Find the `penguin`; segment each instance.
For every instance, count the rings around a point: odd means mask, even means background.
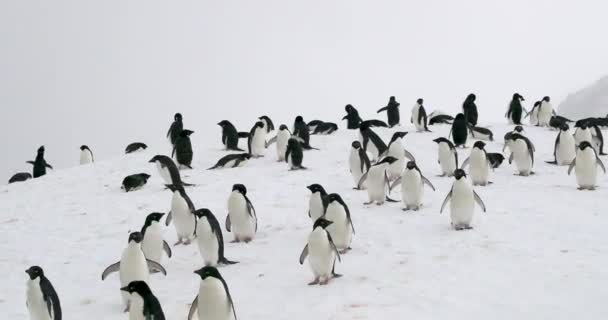
[[[478,112],[476,104],[475,105],[476,95],[472,93],[468,95],[463,104],[463,113],[467,123],[474,127],[475,126],[477,125],[478,119]],[[457,145],[459,144],[455,142]]]
[[[173,146],[176,142],[180,134],[183,130],[183,127],[182,116],[179,112],[174,115],[174,121],[171,125],[167,133],[167,137]]]
[[[579,184],[579,190],[595,190],[597,179],[597,167],[599,166],[606,175],[606,170],[604,165],[597,154],[591,143],[587,141],[583,141],[578,147],[575,159],[573,160],[568,169],[568,174],[569,176],[574,168],[576,172],[577,183]]]
[[[225,249],[222,231],[219,223],[217,219],[209,209],[204,208],[195,211],[194,213],[197,218],[196,231],[196,236],[200,253],[205,266],[211,266],[215,267],[219,264],[229,265],[238,263],[239,262],[229,260],[225,257],[224,252]]]
[[[141,243],[143,240],[143,235],[139,232],[133,232],[129,235],[128,246],[124,249],[121,260],[107,267],[102,274],[102,281],[106,279],[111,273],[119,272],[120,277],[121,287],[126,286],[133,281],[148,281],[150,271],[155,272],[160,272],[166,276],[166,270],[157,262],[147,259],[144,254],[141,247]],[[130,310],[130,295],[122,290],[121,294],[123,303],[126,307],[124,313]]]
[[[361,189],[364,183],[367,183],[367,188],[369,199],[369,201],[363,204],[368,205],[375,202],[378,205],[382,205],[385,201],[396,202],[396,201],[389,198],[387,194],[387,186],[389,183],[387,170],[390,165],[397,161],[397,159],[391,156],[387,156],[376,164],[371,167],[368,172],[363,175],[358,184],[359,188]]]
[[[270,118],[268,116],[264,115],[258,118],[264,125],[264,129],[266,130],[267,134],[275,130],[275,128],[274,124]]]
[[[387,124],[383,121],[375,119],[370,119],[372,120],[368,120],[362,121],[359,127],[360,129],[361,125],[365,124],[369,127],[380,127],[389,128],[389,125]]]
[[[441,177],[449,176],[448,177],[453,176],[454,171],[458,168],[459,164],[458,157],[458,153],[454,144],[449,140],[445,138],[441,137],[433,140],[433,141],[438,144],[438,162],[440,165],[442,172]]]
[[[388,103],[386,107],[381,108],[376,112],[379,113],[386,111],[387,112],[388,124],[390,128],[394,127],[395,126],[400,125],[400,114],[399,109],[400,103],[397,102],[394,96],[391,96]]]
[[[423,206],[424,184],[428,185],[435,192],[435,188],[431,182],[422,174],[415,161],[409,161],[401,177],[392,184],[391,191],[397,184],[401,184],[402,202],[403,200],[405,206],[402,211],[407,211],[412,210],[417,211]]]
[[[160,263],[161,264],[163,252],[170,258],[172,257],[172,251],[170,247],[163,237],[163,230],[161,226],[160,221],[164,215],[164,213],[154,212],[147,216],[141,230],[143,237],[141,247],[144,254],[147,259]]]
[[[289,139],[293,136],[292,135],[288,128],[285,124],[281,124],[283,125],[280,125],[279,130],[276,137],[277,147],[277,161],[281,162],[286,160],[285,157],[287,149]]]
[[[125,154],[133,153],[147,149],[147,145],[143,143],[139,142],[135,142],[128,145],[125,150]]]
[[[533,106],[532,110],[526,115],[526,117],[530,116],[529,124],[535,126],[539,126],[539,122],[538,115],[541,104],[541,101],[536,101]]]
[[[158,320],[165,320],[165,317],[159,301],[154,295],[145,281],[132,281],[126,286],[121,288],[121,291],[123,291],[130,295],[131,306],[129,313],[129,320],[145,320],[149,319]]]
[[[503,162],[505,158],[503,154],[499,153],[487,153],[488,160],[490,163],[491,168],[494,169],[498,168]]]
[[[352,248],[350,247],[355,231],[349,208],[339,194],[333,193],[328,196],[328,203],[326,211],[323,217],[325,219],[332,222],[326,229],[331,236],[336,246],[340,253],[345,253]]]
[[[347,114],[341,119],[343,120],[347,120],[347,129],[351,130],[358,129],[361,122],[363,121],[359,115],[358,111],[351,105],[349,104],[345,106],[345,110]]]
[[[162,155],[156,155],[148,162],[156,164],[158,170],[161,177],[165,182],[166,185],[185,186],[193,186],[193,184],[186,183],[181,180],[181,176],[178,168],[175,164],[172,159],[166,156]]]
[[[503,153],[507,147],[509,147],[511,142],[512,142],[511,138],[512,134],[517,133],[523,136],[525,136],[525,132],[522,126],[520,125],[518,125],[514,127],[513,131],[511,131],[507,132],[504,136],[504,140]]]
[[[481,141],[476,141],[471,151],[470,156],[463,162],[462,169],[463,169],[468,165],[470,166],[469,171],[472,180],[473,186],[486,186],[491,183],[489,180],[489,178],[491,163],[488,157],[487,153],[485,149],[485,143]]]
[[[469,129],[471,136],[476,139],[488,141],[494,141],[492,131],[486,128],[480,127],[476,127],[470,126]]]
[[[509,143],[511,152],[509,159],[509,164],[511,164],[514,160],[518,171],[520,176],[528,176],[535,173],[531,170],[534,164],[534,154],[535,150],[534,146],[530,140],[526,137],[518,133],[513,133],[510,138],[511,142]]]
[[[294,126],[293,135],[298,138],[298,140],[302,143],[302,147],[306,150],[307,150],[316,149],[311,146],[310,145],[310,133],[309,129],[307,125],[304,121],[302,116],[297,116],[295,119]]]
[[[32,175],[30,173],[26,172],[15,173],[9,180],[8,183],[10,184],[18,182],[22,182],[32,179]]]
[[[518,93],[514,93],[507,112],[506,114],[506,118],[509,119],[509,123],[511,124],[522,125],[521,119],[522,121],[522,114],[524,110],[521,103],[521,102],[526,100]]]
[[[542,127],[549,127],[550,120],[552,116],[556,115],[556,114],[550,101],[550,97],[546,96],[541,100],[541,103],[538,112],[538,125]]]
[[[363,175],[368,171],[371,166],[370,160],[367,154],[363,149],[359,141],[352,141],[351,148],[349,158],[349,170],[354,181],[356,186],[355,185],[354,189],[359,190],[358,183]]]
[[[418,132],[431,132],[428,128],[428,121],[426,112],[422,102],[424,102],[422,98],[419,98],[415,104],[412,109],[411,117],[411,121],[415,126]]]
[[[433,112],[428,117],[428,125],[445,124],[452,124],[454,117],[446,114],[437,113]]]
[[[175,142],[174,147],[172,153],[172,157],[175,157],[180,168],[186,167],[187,168],[192,169],[191,165],[193,156],[192,145],[190,139],[190,135],[195,132],[189,130],[182,130]]]
[[[312,134],[317,135],[315,134],[325,135],[329,135],[333,133],[338,130],[338,128],[337,124],[329,122],[324,122],[319,124],[318,124],[313,131]]]
[[[466,144],[468,136],[468,126],[467,121],[464,114],[460,113],[455,117],[452,126],[450,133],[453,139],[454,145],[457,147],[461,147],[466,148]]]
[[[313,184],[306,187],[312,192],[309,199],[309,206],[308,215],[311,219],[313,223],[321,217],[325,215],[326,209],[329,203],[328,194],[324,188],[319,184]]]
[[[449,201],[450,203],[451,225],[457,230],[472,229],[471,224],[473,218],[475,201],[480,206],[483,212],[486,212],[486,207],[482,200],[469,183],[465,171],[461,169],[457,169],[454,173],[455,180],[450,191],[443,202],[441,207],[440,214],[444,211],[446,205]]]
[[[248,139],[248,151],[251,156],[255,158],[263,157],[265,152],[266,144],[266,137],[267,133],[264,127],[264,122],[258,121],[253,127],[250,131]]]
[[[606,118],[599,118],[589,117],[591,118],[586,118],[576,121],[575,126],[576,127],[580,127],[583,123],[587,125],[588,127],[591,126],[595,125],[602,126],[606,126]]]
[[[195,236],[196,222],[196,218],[194,215],[195,208],[193,203],[181,185],[168,185],[167,187],[172,191],[171,210],[168,214],[165,223],[168,227],[172,220],[175,220],[175,227],[178,240],[174,245],[184,244],[185,245],[189,245]]]
[[[406,163],[405,158],[415,161],[414,156],[407,150],[403,146],[402,140],[409,132],[395,132],[392,137],[387,150],[385,153],[381,154],[380,158],[387,156],[395,157],[397,160],[395,163],[391,164],[388,170],[388,175],[390,182],[400,178]]]
[[[594,148],[599,155],[606,155],[603,150],[604,143],[603,136],[602,132],[598,125],[594,124],[592,124],[590,128],[592,136],[593,146],[596,148]]]
[[[81,152],[80,153],[80,165],[84,165],[89,164],[94,162],[94,160],[92,152],[88,146],[84,145],[83,144],[80,148]]]
[[[239,138],[248,138],[250,133],[242,132],[238,132],[234,125],[230,121],[226,120],[223,120],[217,124],[222,128],[222,143],[225,147],[225,150],[239,151],[243,151],[245,150],[238,148]]]
[[[140,174],[136,174],[130,175],[124,178],[122,182],[122,187],[125,191],[126,192],[135,191],[141,189],[147,182],[147,181],[150,177],[150,175],[145,173],[138,173]]]
[[[562,124],[567,124],[574,121],[567,118],[557,115],[556,116],[552,116],[549,123],[549,126],[552,128],[559,130]]]
[[[565,123],[561,124],[560,131],[557,135],[554,146],[554,151],[553,153],[554,157],[554,161],[546,161],[546,163],[553,164],[561,166],[569,165],[576,156],[576,143],[574,138],[572,134],[570,134],[569,125]]]
[[[326,122],[323,121],[321,120],[311,120],[313,121],[309,121],[307,124],[308,127],[310,132],[313,133],[319,125],[320,125]]]
[[[235,184],[229,197],[228,202],[228,213],[225,224],[226,230],[234,234],[234,238],[233,242],[243,242],[248,243],[252,241],[257,231],[257,226],[258,224],[256,210],[247,196],[247,190],[245,186],[241,184]]]
[[[299,141],[295,138],[289,138],[287,149],[285,155],[285,162],[288,163],[290,171],[299,170],[306,170],[307,168],[302,165],[303,157],[303,147]]]
[[[229,291],[228,285],[219,272],[217,268],[210,266],[206,266],[193,272],[201,277],[200,285],[198,293],[192,303],[188,316],[188,320],[193,320],[196,313],[198,319],[223,320],[236,320],[237,318],[232,297]]]
[[[363,121],[360,126],[359,135],[359,139],[365,151],[370,153],[372,157],[369,159],[373,162],[377,161],[380,157],[380,155],[384,154],[388,149],[387,145],[384,142],[371,128],[369,124]]]
[[[585,122],[581,126],[576,129],[574,134],[575,142],[577,146],[581,144],[583,141],[587,141],[591,143],[593,143],[593,137],[592,133],[590,129]]]
[[[243,166],[250,160],[251,156],[249,153],[241,153],[239,154],[230,154],[223,157],[212,167],[211,167],[206,170],[212,170],[220,168],[235,168]]]
[[[53,169],[51,165],[47,163],[44,157],[45,150],[45,146],[41,146],[37,151],[37,155],[34,161],[28,161],[26,162],[33,165],[33,178],[37,178],[46,175],[46,168]]]
[[[323,218],[316,220],[313,226],[313,230],[309,236],[308,241],[300,256],[299,262],[301,266],[309,255],[309,263],[315,279],[307,285],[327,285],[331,278],[336,278],[342,276],[335,273],[335,267],[336,259],[341,262],[340,252],[326,228],[333,223]]]
[[[29,278],[27,282],[26,297],[26,304],[29,314],[31,320],[62,320],[62,311],[58,295],[53,286],[44,273],[43,269],[38,266],[33,266],[24,271],[28,274]]]

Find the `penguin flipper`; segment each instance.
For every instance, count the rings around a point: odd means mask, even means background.
[[[440,211],[440,213],[442,213],[445,207],[451,198],[452,196],[452,190],[450,190],[442,204]]]
[[[33,161],[26,161],[26,163],[33,165],[36,163]]]
[[[301,265],[303,264],[305,260],[309,253],[308,247],[308,243],[304,248],[300,256],[299,261]]]
[[[605,175],[606,173],[606,169],[603,163],[599,157],[596,157],[597,164],[603,171]]]
[[[46,163],[45,162],[45,166],[50,169],[54,169],[53,168],[50,164]]]
[[[266,147],[267,147],[277,142],[277,136],[275,136],[269,140],[266,145]]]
[[[172,220],[172,211],[169,211],[169,213],[167,215],[165,223],[166,226],[169,226]]]
[[[411,154],[408,150],[404,149],[405,156],[412,161],[416,161],[415,157]]]
[[[166,276],[167,273],[164,267],[157,262],[147,259],[146,260],[147,264],[150,271],[153,272],[160,272],[164,275]]]
[[[327,233],[328,239],[331,247],[333,251],[334,251],[339,262],[341,262],[341,257],[339,251],[332,238],[328,231]]]
[[[238,138],[247,138],[251,135],[247,132],[238,132]]]
[[[192,320],[194,315],[196,312],[198,308],[198,295],[196,295],[191,305],[188,315],[188,320]]]
[[[391,198],[387,195],[385,198],[387,202],[397,203],[401,201],[399,201],[395,200]]]
[[[428,185],[433,191],[436,191],[435,187],[433,185],[426,177],[421,175],[421,178],[424,184]]]
[[[389,195],[395,187],[400,183],[401,183],[402,179],[402,177],[400,177],[394,181],[389,187]]]
[[[469,163],[470,158],[468,157],[467,157],[462,164],[461,169],[464,169]]]
[[[231,224],[230,217],[229,213],[226,217],[225,224],[226,230],[229,232],[231,232]]]
[[[509,164],[513,164],[512,163],[514,157],[514,154],[512,151],[509,157]]]
[[[102,276],[102,282],[109,275],[120,270],[120,261],[117,262],[109,266],[103,271]]]
[[[482,200],[477,193],[473,190],[474,199],[481,208],[482,208],[483,212],[486,212],[486,207]]]
[[[363,175],[360,179],[357,186],[360,189],[362,189],[363,185],[367,179],[369,171],[368,169],[368,172],[367,172],[364,174]]]
[[[172,256],[172,251],[168,243],[164,240],[163,241],[163,249],[169,258],[173,257]]]
[[[568,175],[570,175],[572,170],[575,166],[576,162],[576,158],[574,159],[573,160],[569,166],[568,171]]]

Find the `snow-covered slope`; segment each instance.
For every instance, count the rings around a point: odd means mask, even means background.
[[[356,132],[341,130],[331,136],[313,137],[312,144],[322,150],[305,152],[304,164],[311,170],[288,172],[286,163],[276,163],[274,149],[267,150],[266,158],[250,162],[246,168],[205,172],[223,153],[219,145],[195,146],[194,170],[183,172],[184,180],[198,184],[186,190],[198,208],[209,207],[222,222],[226,214],[226,201],[233,183],[244,183],[258,212],[259,228],[256,239],[250,244],[226,243],[226,256],[241,263],[219,269],[230,287],[239,319],[539,319],[600,319],[607,316],[608,250],[608,218],[605,213],[608,196],[608,180],[602,175],[596,192],[578,192],[574,177],[566,175],[567,168],[550,166],[542,161],[551,159],[555,132],[531,127],[525,129],[537,147],[535,177],[518,177],[506,162],[492,174],[492,186],[476,188],[489,209],[485,215],[477,209],[474,230],[459,232],[450,229],[449,213],[439,214],[441,204],[453,180],[438,177],[437,148],[431,139],[447,135],[449,127],[432,127],[433,133],[412,133],[405,138],[406,147],[416,155],[422,171],[437,186],[437,193],[427,190],[424,209],[418,212],[402,212],[400,204],[387,204],[382,207],[363,205],[367,193],[354,190],[346,164],[351,141],[356,137]],[[148,151],[71,169],[55,171],[43,178],[0,188],[0,273],[3,277],[0,293],[0,313],[7,319],[26,319],[25,296],[26,268],[34,264],[41,265],[59,293],[66,319],[127,319],[121,311],[118,276],[113,275],[103,283],[100,278],[104,268],[119,259],[130,230],[140,229],[146,215],[153,211],[168,211],[171,195],[163,186],[154,166],[147,162],[155,153]],[[312,183],[322,183],[329,192],[339,192],[350,207],[356,231],[351,252],[344,254],[335,271],[345,275],[324,287],[306,285],[312,276],[307,264],[299,266],[298,259],[312,226],[307,215],[308,193],[306,186]],[[151,286],[163,306],[167,319],[186,319],[189,304],[197,292],[200,281],[192,271],[202,266],[198,251],[195,245],[175,247],[173,259],[162,261],[168,272],[168,276],[152,275]],[[153,176],[143,190],[130,193],[120,191],[120,182],[125,175],[146,171]],[[502,136],[510,127],[495,124],[492,128],[500,141],[488,144],[488,151],[499,152],[502,148]],[[165,232],[168,242],[175,243],[175,231],[171,225]],[[394,130],[378,129],[387,140]],[[462,159],[469,153],[468,149],[459,151]],[[224,231],[227,242],[233,238]]]
[[[575,119],[579,119],[589,117],[605,117],[608,113],[608,76],[605,76],[586,88],[584,88],[575,93],[568,95],[566,99],[559,105],[559,113]]]

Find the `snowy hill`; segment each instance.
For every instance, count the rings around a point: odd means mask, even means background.
[[[348,151],[357,132],[342,130],[331,136],[313,136],[311,144],[322,150],[305,152],[304,164],[311,170],[288,172],[286,163],[277,163],[274,148],[268,149],[265,158],[253,161],[243,168],[212,171],[205,170],[224,154],[219,145],[195,145],[194,170],[181,172],[185,181],[198,184],[186,190],[197,208],[210,208],[221,222],[226,216],[226,201],[234,183],[245,183],[258,213],[259,231],[251,244],[226,243],[226,256],[241,263],[219,269],[230,287],[239,319],[492,319],[573,319],[598,319],[606,317],[608,245],[608,218],[605,213],[608,196],[608,177],[600,177],[598,191],[578,192],[575,177],[566,175],[567,168],[547,165],[543,161],[552,159],[555,132],[538,128],[525,128],[537,148],[536,176],[518,177],[506,162],[491,175],[492,186],[475,188],[489,209],[486,215],[477,210],[473,230],[458,232],[450,228],[449,214],[439,214],[441,203],[449,190],[452,178],[438,178],[437,147],[431,139],[448,134],[449,126],[432,127],[433,133],[412,133],[405,137],[405,145],[417,158],[421,170],[435,185],[437,192],[426,189],[425,208],[418,212],[402,212],[400,203],[366,207],[367,193],[354,190],[347,166]],[[171,193],[163,187],[155,167],[147,162],[155,153],[149,150],[142,153],[122,156],[90,165],[57,171],[37,180],[0,187],[0,252],[0,274],[4,275],[0,299],[0,313],[7,319],[26,319],[24,270],[32,264],[41,265],[59,293],[66,319],[126,319],[128,315],[122,314],[117,274],[101,282],[101,274],[105,267],[117,261],[127,243],[128,231],[140,229],[147,214],[153,211],[169,211]],[[345,275],[324,287],[305,285],[313,278],[308,265],[299,266],[298,258],[312,228],[308,216],[308,184],[321,183],[328,191],[340,193],[350,207],[356,231],[351,252],[344,255],[335,270]],[[173,247],[174,258],[162,261],[168,272],[167,276],[151,276],[151,287],[163,306],[167,319],[186,319],[189,305],[198,291],[199,281],[193,271],[202,266],[198,248],[194,245]],[[148,172],[153,176],[141,191],[122,193],[120,186],[123,176],[140,172]],[[502,150],[502,136],[510,127],[493,124],[492,129],[498,139],[486,147],[490,153]],[[166,240],[172,244],[176,239],[174,227],[165,229]],[[394,130],[377,129],[387,141]],[[460,151],[461,158],[465,159],[470,149]],[[232,240],[232,235],[224,230],[226,241]]]
[[[559,113],[571,118],[578,119],[589,117],[605,117],[608,113],[608,76],[605,76],[586,88],[584,88],[575,93],[568,95],[566,99],[559,105]]]

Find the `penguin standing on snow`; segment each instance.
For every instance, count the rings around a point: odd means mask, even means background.
[[[454,144],[449,140],[445,138],[442,137],[432,140],[438,144],[438,162],[440,165],[442,171],[441,178],[446,176],[451,177],[459,165],[458,160],[458,153]]]
[[[475,94],[470,94],[468,95],[463,104],[463,113],[465,117],[467,123],[471,125],[472,126],[476,126],[478,121],[478,112],[477,107],[475,103],[476,98]]]
[[[453,138],[454,143],[456,147],[461,147],[466,148],[466,144],[468,136],[468,127],[467,121],[464,114],[459,113],[455,118],[452,124],[452,128],[450,134]]]
[[[243,153],[239,154],[230,154],[223,157],[212,167],[207,170],[212,170],[220,168],[234,168],[238,167],[243,166],[250,160],[251,156],[249,153]]]
[[[424,176],[422,174],[415,161],[409,161],[402,175],[398,180],[394,182],[390,189],[393,189],[399,182],[401,185],[402,200],[405,206],[404,211],[412,210],[417,211],[423,206],[424,184],[428,185],[435,192],[435,188],[429,180]]]
[[[198,319],[229,320],[236,320],[237,318],[233,301],[226,282],[216,268],[211,266],[207,266],[194,272],[195,274],[199,275],[201,280],[198,293],[192,303],[188,316],[188,320],[193,320],[196,312]]]
[[[545,127],[549,127],[550,121],[552,116],[556,114],[552,105],[550,101],[550,97],[546,96],[542,99],[538,111],[538,126]]]
[[[467,165],[471,166],[469,172],[471,176],[472,180],[474,186],[485,186],[492,182],[489,181],[489,176],[491,164],[485,149],[485,143],[481,141],[476,141],[471,151],[470,156],[463,162],[462,169],[464,169]]]
[[[176,113],[174,116],[174,121],[171,125],[167,133],[167,137],[170,141],[172,145],[175,145],[176,141],[178,138],[183,129],[182,115],[180,113]]]
[[[94,160],[92,152],[87,145],[82,145],[80,148],[81,152],[80,153],[80,165],[84,165],[89,164],[94,162]]]
[[[162,155],[156,155],[148,162],[156,164],[158,170],[160,175],[165,182],[166,185],[183,186],[193,186],[192,184],[186,183],[181,180],[181,176],[178,168],[175,164],[172,159],[166,156]]]
[[[229,265],[238,263],[237,262],[228,260],[223,253],[225,249],[223,236],[219,222],[209,209],[199,209],[194,212],[195,216],[197,217],[196,234],[199,250],[205,266],[211,266],[215,267],[219,264]]]
[[[358,129],[361,122],[363,121],[359,115],[358,111],[351,105],[349,104],[345,106],[345,111],[348,113],[341,119],[343,120],[347,120],[347,129],[353,130],[354,129]]]
[[[292,135],[288,128],[285,124],[281,124],[283,125],[280,125],[279,130],[276,137],[277,157],[279,162],[286,161],[285,157],[287,150],[288,142],[290,139]]]
[[[375,202],[378,205],[382,205],[385,201],[396,202],[396,201],[389,198],[387,194],[387,190],[389,185],[387,170],[390,165],[398,160],[392,156],[388,156],[370,168],[368,172],[363,175],[358,185],[360,189],[366,183],[369,199],[369,201],[363,204],[368,205]]]
[[[388,170],[388,174],[389,180],[393,181],[397,179],[401,176],[406,163],[405,158],[415,161],[415,159],[413,155],[403,147],[402,139],[409,133],[407,132],[395,132],[392,137],[388,147],[386,155],[396,158],[397,160],[395,163],[391,164]],[[381,154],[381,158],[385,156],[385,154]]]
[[[26,299],[26,304],[31,320],[62,320],[62,311],[59,298],[52,284],[46,277],[42,268],[38,266],[33,266],[25,271],[28,274],[29,278],[27,282]]]
[[[243,132],[238,132],[234,125],[230,122],[226,120],[223,120],[217,124],[222,128],[222,144],[225,146],[226,150],[241,151],[245,151],[238,147],[239,138],[247,138],[249,135],[249,133]]]
[[[368,171],[371,166],[371,163],[366,152],[362,147],[360,141],[354,141],[351,145],[351,149],[349,159],[349,169],[352,176],[356,185],[355,189],[359,189],[358,184],[362,176]]]
[[[333,193],[328,196],[328,205],[325,214],[323,218],[332,222],[326,229],[331,236],[337,248],[341,253],[345,253],[351,249],[350,246],[352,241],[352,237],[355,233],[355,231],[350,212],[348,207],[340,195]]]
[[[285,162],[288,163],[290,171],[297,170],[303,170],[308,169],[302,165],[303,159],[303,148],[301,144],[298,140],[294,138],[290,138],[288,141],[288,146],[285,155]]]
[[[454,174],[455,180],[450,191],[443,202],[440,212],[441,214],[449,201],[450,203],[451,225],[457,230],[472,229],[471,224],[473,218],[475,201],[485,213],[487,208],[479,196],[472,188],[467,179],[466,173],[461,169],[457,169]]]
[[[422,131],[431,132],[428,128],[428,120],[426,111],[423,105],[423,98],[419,98],[412,109],[411,121],[415,126],[418,132],[424,132]]]
[[[528,138],[517,133],[513,133],[510,138],[511,141],[509,145],[511,152],[509,159],[509,164],[511,164],[514,160],[518,171],[520,176],[528,176],[535,173],[531,170],[534,164],[534,156],[535,148],[531,141]]]
[[[126,192],[135,191],[141,189],[147,182],[147,181],[150,177],[151,176],[145,173],[138,173],[140,174],[136,174],[130,175],[124,178],[122,183],[122,187],[125,191]]]
[[[175,142],[174,147],[172,152],[172,156],[175,157],[180,167],[184,167],[192,169],[191,165],[193,157],[192,145],[190,139],[190,135],[195,132],[188,130],[182,130]]]
[[[146,258],[141,248],[141,243],[143,240],[143,235],[139,232],[132,232],[129,236],[128,246],[124,250],[120,261],[109,266],[102,272],[102,281],[106,279],[111,273],[119,272],[120,277],[121,287],[124,287],[133,281],[148,281],[150,271],[163,273],[166,277],[166,270],[157,262],[147,259]],[[130,301],[130,296],[127,292],[121,291],[123,304],[125,305],[125,312],[129,311],[131,302]]]
[[[130,144],[125,148],[125,154],[127,154],[141,151],[147,149],[147,145],[144,143],[139,142],[135,142]]]
[[[26,162],[33,165],[33,177],[36,178],[46,175],[46,168],[53,169],[51,165],[47,163],[44,157],[45,150],[45,146],[41,146],[37,151],[37,155],[34,161],[28,161]]]
[[[302,147],[307,150],[316,149],[310,146],[310,132],[308,127],[302,116],[297,116],[294,123],[294,128],[293,135],[298,138],[298,140],[302,143]]]
[[[129,320],[149,319],[158,320],[165,320],[165,317],[159,301],[154,295],[145,281],[133,281],[120,290],[130,294],[131,307],[129,313]]]
[[[509,119],[509,123],[512,124],[521,125],[521,124],[523,109],[521,102],[526,100],[518,93],[514,93],[508,109],[506,116],[507,119]]]
[[[388,149],[387,145],[384,142],[371,128],[367,122],[363,122],[360,126],[359,135],[359,139],[365,151],[370,153],[372,157],[370,160],[374,162],[378,160],[382,154],[384,154]]]
[[[562,166],[569,165],[576,156],[576,145],[575,140],[569,129],[569,124],[563,123],[560,128],[560,131],[557,136],[555,142],[553,156],[554,154],[554,161],[546,161],[547,163]]]
[[[264,127],[264,122],[258,121],[253,127],[250,131],[248,139],[248,150],[250,155],[255,158],[263,157],[266,147],[266,141],[267,133]]]
[[[530,117],[529,123],[531,124],[529,125],[539,126],[538,115],[541,103],[541,101],[536,101],[533,106],[532,110],[526,115],[526,117]]]
[[[258,118],[264,125],[264,129],[266,130],[267,134],[275,130],[275,128],[274,124],[270,118],[268,116],[264,115]]]
[[[307,245],[304,248],[300,256],[300,261],[301,266],[309,255],[309,264],[314,275],[314,280],[307,285],[314,285],[318,284],[325,285],[333,278],[342,276],[335,273],[335,264],[336,260],[341,261],[340,255],[338,249],[333,240],[330,234],[326,229],[333,223],[323,218],[319,218],[313,225],[313,230],[309,236]]]
[[[15,173],[9,180],[8,183],[10,184],[18,182],[22,182],[32,179],[32,175],[30,173],[26,172]]]
[[[599,155],[607,155],[603,150],[604,142],[603,135],[601,130],[598,125],[594,124],[591,124],[591,127],[590,127],[592,135],[593,144],[595,148]]]
[[[160,221],[164,214],[165,213],[153,212],[146,217],[145,222],[141,230],[141,234],[143,235],[143,239],[141,247],[146,259],[161,263],[163,252],[170,258],[172,257],[172,252],[170,247],[163,237],[163,230],[160,224]]]
[[[233,242],[243,242],[247,243],[252,241],[257,231],[257,215],[252,203],[247,196],[247,190],[245,186],[241,184],[235,184],[229,197],[228,202],[228,213],[225,224],[227,231],[234,233],[234,238]]]
[[[387,112],[388,122],[389,127],[391,127],[391,128],[400,124],[400,114],[399,109],[400,103],[397,102],[394,96],[391,96],[387,105],[376,112],[379,113],[385,111]]]
[[[328,203],[328,195],[325,189],[319,184],[312,184],[307,187],[311,192],[309,200],[309,209],[308,214],[312,221],[313,222],[325,215],[326,210]]]
[[[570,175],[573,168],[576,172],[577,183],[579,184],[579,190],[595,190],[597,179],[597,167],[599,166],[606,175],[606,168],[591,145],[588,141],[583,141],[579,146],[577,152],[576,157],[569,166],[568,175]]]
[[[575,131],[574,136],[576,145],[579,146],[582,142],[586,141],[590,143],[594,142],[593,141],[593,138],[591,130],[589,128],[586,123],[582,123]]]
[[[195,208],[193,203],[182,186],[168,185],[168,188],[172,191],[171,210],[167,216],[165,223],[168,227],[172,220],[175,220],[175,227],[178,240],[175,245],[183,244],[188,246],[195,237],[196,219],[194,215]]]

